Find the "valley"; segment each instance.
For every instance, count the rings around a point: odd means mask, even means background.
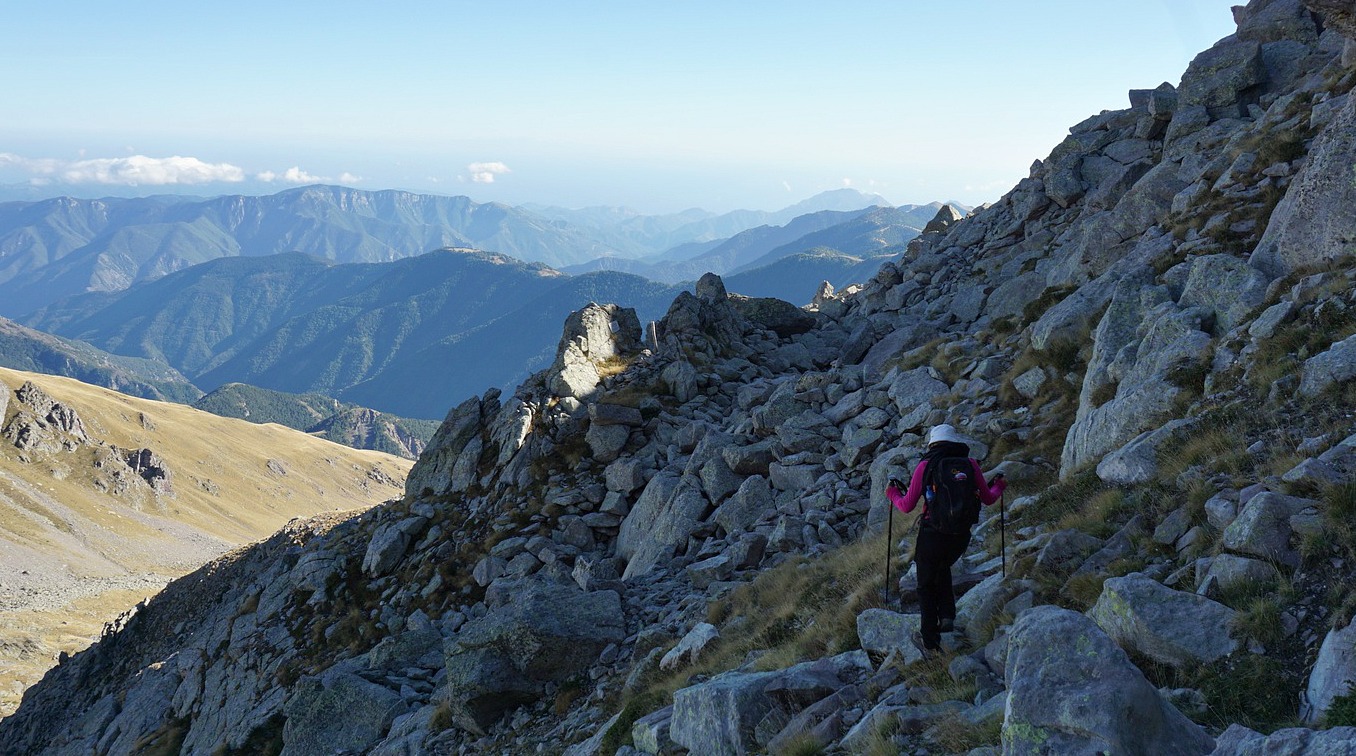
[[[263,426],[218,417],[177,404],[139,399],[64,378],[0,369],[0,542],[0,709],[7,713],[17,705],[19,694],[50,667],[58,654],[78,652],[98,637],[102,627],[176,578],[233,549],[269,535],[293,517],[366,508],[396,496],[411,463],[388,455],[354,450],[275,425]]]

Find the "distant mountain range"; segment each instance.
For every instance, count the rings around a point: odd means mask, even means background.
[[[562,320],[591,300],[633,306],[644,321],[660,317],[678,291],[707,271],[725,274],[731,291],[807,304],[823,280],[838,287],[865,280],[934,216],[941,205],[867,206],[884,199],[847,189],[826,193],[775,213],[745,211],[716,215],[697,210],[666,216],[645,216],[619,209],[514,208],[453,198],[316,186],[260,197],[56,200],[0,204],[0,307],[30,310],[17,319],[28,328],[0,364],[70,375],[146,395],[187,402],[232,383],[293,395],[320,395],[328,401],[403,417],[437,419],[460,400],[492,386],[508,388],[553,360]],[[372,415],[338,422],[338,438],[373,431],[375,448],[408,454],[411,435]],[[420,246],[451,238],[500,247],[494,252],[456,246],[422,254]],[[285,423],[309,431],[345,409],[314,417],[309,399],[306,420]],[[533,258],[589,258],[563,273]],[[707,237],[759,221],[781,221],[743,228],[727,238]],[[245,405],[275,405],[256,396]]]
[[[739,211],[717,216],[696,211],[668,216],[634,216],[625,211],[564,211],[541,207],[542,212],[495,203],[477,203],[468,198],[316,185],[261,196],[108,198],[92,200],[65,197],[31,202],[0,202],[0,316],[17,317],[64,297],[91,291],[114,291],[216,258],[263,256],[295,251],[338,262],[387,262],[446,247],[477,248],[560,268],[604,257],[635,258],[658,254],[677,245],[720,239],[762,224],[783,223],[808,212],[865,208],[884,200],[850,190],[830,192],[774,213]]]
[[[232,382],[194,401],[192,406],[219,416],[236,418],[259,424],[274,423],[306,432],[349,447],[379,451],[413,460],[423,451],[439,425],[438,421],[403,418],[342,402],[321,394],[290,394]]]
[[[292,393],[317,392],[403,416],[438,419],[456,402],[489,386],[508,386],[552,360],[564,317],[592,300],[635,306],[644,319],[658,318],[679,290],[626,274],[604,272],[572,277],[542,266],[474,250],[444,250],[383,264],[338,264],[298,254],[216,260],[117,292],[85,294],[45,308],[26,319],[29,326],[88,342],[111,352],[162,361],[178,369],[205,391],[236,381]]]
[[[0,368],[69,377],[94,385],[114,389],[123,393],[144,398],[185,403],[193,402],[203,393],[178,371],[161,361],[112,354],[81,341],[63,338],[26,327],[5,318],[0,318]]]

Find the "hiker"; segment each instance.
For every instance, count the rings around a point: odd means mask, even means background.
[[[971,538],[970,528],[978,519],[980,501],[986,506],[998,502],[1007,484],[1001,472],[990,485],[986,482],[978,462],[968,456],[970,451],[953,426],[941,423],[930,431],[928,449],[914,470],[906,491],[899,481],[892,479],[885,492],[894,506],[905,513],[911,512],[922,498],[924,505],[914,556],[916,567],[921,616],[921,638],[925,651],[940,650],[940,633],[953,631],[956,610],[951,567],[965,553]]]

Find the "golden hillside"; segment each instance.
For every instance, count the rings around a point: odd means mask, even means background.
[[[118,614],[216,555],[274,532],[291,518],[366,507],[400,496],[411,462],[382,453],[350,449],[291,429],[224,418],[181,405],[139,399],[65,378],[0,369],[0,520],[0,717],[14,710],[23,689],[41,676],[60,652],[83,648]],[[74,410],[80,428],[49,420],[15,394],[28,381],[61,405]]]

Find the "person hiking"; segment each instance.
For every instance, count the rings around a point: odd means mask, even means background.
[[[991,505],[998,502],[1006,487],[1006,478],[1000,472],[991,484],[986,482],[978,462],[969,456],[970,451],[953,426],[941,423],[930,431],[927,450],[914,470],[907,488],[897,480],[891,479],[885,493],[893,505],[906,514],[912,512],[921,499],[924,503],[914,556],[920,600],[921,634],[924,651],[940,650],[940,633],[953,631],[956,611],[951,567],[965,553],[971,538],[970,528],[978,520],[980,503]]]

